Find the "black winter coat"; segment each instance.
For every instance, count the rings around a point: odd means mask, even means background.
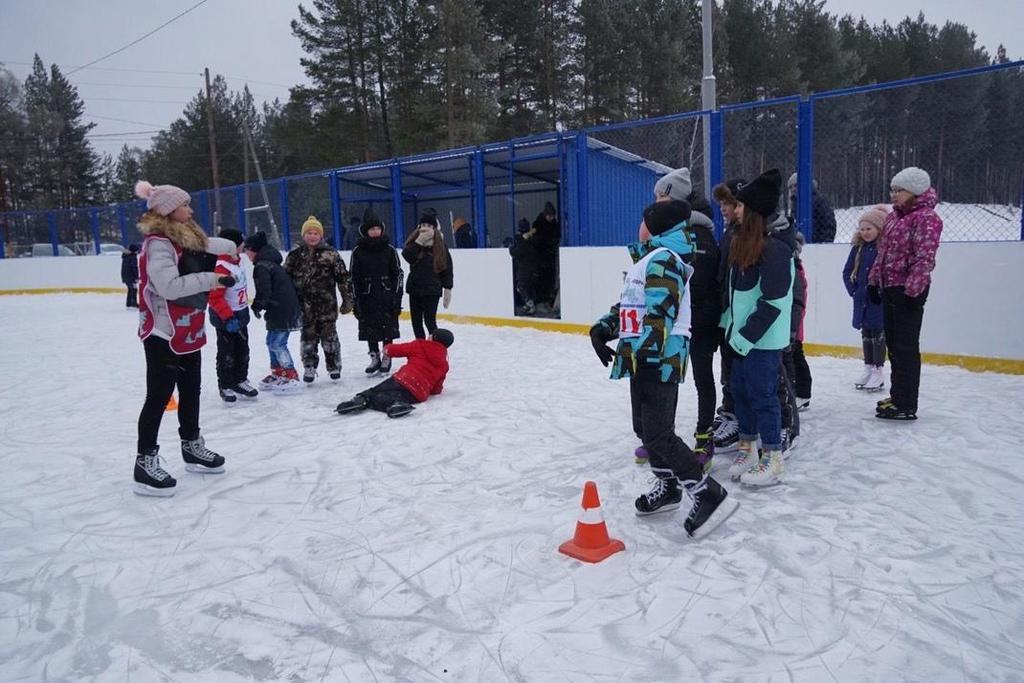
[[[433,251],[432,246],[422,246],[413,242],[403,248],[402,256],[410,265],[410,272],[407,280],[406,291],[410,296],[418,296],[422,297],[433,296],[441,297],[443,289],[451,289],[453,285],[453,275],[451,254],[446,252],[447,264],[446,268],[439,273],[434,273],[433,262]]]
[[[454,234],[455,248],[477,248],[477,236],[475,231],[469,223],[465,223],[456,230]]]
[[[721,260],[719,248],[714,236],[713,229],[702,225],[689,224],[685,230],[690,240],[696,244],[696,252],[683,259],[695,269],[688,282],[691,298],[691,324],[693,329],[700,329],[713,331],[718,327],[722,312],[722,295],[719,272]]]
[[[543,213],[537,216],[531,227],[536,232],[531,239],[536,253],[541,260],[550,259],[557,259],[561,240],[560,222],[557,218],[550,222],[546,220]]]
[[[355,298],[354,313],[359,323],[358,339],[362,341],[390,341],[400,337],[398,317],[402,307],[402,271],[396,250],[391,246],[386,235],[377,238],[361,237],[351,255],[350,264],[350,275]]]
[[[135,286],[139,282],[138,253],[130,253],[122,254],[121,273],[121,279],[124,284],[131,286]]]
[[[258,253],[253,269],[253,278],[255,285],[255,296],[251,306],[254,312],[265,312],[266,330],[271,331],[296,330],[302,327],[301,309],[294,285],[282,265],[283,259],[280,252],[271,245],[265,245]]]

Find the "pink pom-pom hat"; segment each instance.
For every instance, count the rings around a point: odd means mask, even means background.
[[[135,193],[139,198],[147,200],[147,208],[163,216],[167,216],[181,206],[188,204],[191,199],[190,195],[181,188],[171,185],[159,185],[155,186],[144,180],[140,180],[135,185]]]

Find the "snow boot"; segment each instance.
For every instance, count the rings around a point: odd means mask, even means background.
[[[682,497],[681,487],[678,478],[669,470],[653,469],[654,476],[653,486],[650,491],[635,498],[636,516],[646,516],[679,508]]]
[[[733,451],[736,449],[739,438],[739,426],[735,415],[727,412],[721,412],[716,418],[717,425],[713,425],[715,447],[718,452],[725,453]]]
[[[176,488],[176,480],[164,469],[162,460],[159,455],[159,445],[137,455],[134,467],[134,492],[139,495],[162,497],[169,497],[174,495]]]
[[[756,443],[751,441],[739,441],[735,457],[733,463],[729,469],[729,475],[733,481],[738,481],[742,474],[757,464],[758,459]]]
[[[684,528],[689,536],[693,538],[701,538],[707,535],[721,524],[738,508],[739,504],[736,500],[728,497],[728,492],[713,478],[706,476],[701,480],[683,482],[683,487],[692,502],[690,511],[684,523]]]
[[[783,463],[782,452],[778,450],[764,452],[758,463],[741,475],[740,480],[742,484],[752,486],[768,486],[780,483],[783,472]]]
[[[636,464],[641,465],[647,465],[649,462],[649,453],[645,447],[641,445],[635,449],[634,454],[634,460]]]
[[[250,384],[248,380],[243,380],[233,387],[232,390],[235,394],[247,398],[254,398],[258,396],[259,392]]]
[[[237,401],[237,397],[233,389],[229,388],[220,388],[219,391],[219,395],[222,400],[228,403],[233,403]]]
[[[195,440],[181,440],[181,449],[182,457],[186,465],[186,472],[218,474],[224,472],[224,458],[206,447],[204,438],[200,436]]]
[[[379,352],[369,352],[370,360],[370,364],[365,369],[365,374],[372,375],[378,372],[381,366],[381,360]]]
[[[317,370],[315,367],[307,366],[304,369],[303,378],[302,378],[305,383],[309,384],[313,382],[317,376]]]
[[[865,391],[873,393],[885,389],[885,383],[882,367],[872,366],[872,370],[868,379],[861,388]]]
[[[386,413],[389,418],[397,418],[405,416],[414,411],[415,407],[407,403],[397,402],[387,408]]]
[[[369,402],[366,396],[358,395],[337,405],[336,412],[340,414],[344,414],[358,412],[365,410],[369,406]]]
[[[695,432],[694,436],[695,442],[694,453],[697,459],[701,464],[705,475],[709,473],[712,467],[715,450],[714,435],[713,431],[709,430],[704,432]]]

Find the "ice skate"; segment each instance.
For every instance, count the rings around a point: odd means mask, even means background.
[[[233,386],[232,391],[237,395],[246,398],[254,398],[258,396],[259,392],[250,384],[248,380],[244,380]]]
[[[673,475],[668,471],[655,471],[655,478],[651,490],[635,499],[636,516],[646,516],[679,508],[682,498],[682,493],[678,478]]]
[[[387,408],[386,413],[389,418],[397,418],[405,416],[414,411],[415,407],[407,403],[403,403],[399,402],[391,405]]]
[[[780,483],[783,472],[783,463],[782,452],[778,450],[764,452],[757,464],[741,475],[740,480],[742,484],[750,486],[768,486]]]
[[[311,366],[305,366],[303,376],[302,378],[304,383],[310,384],[315,381],[318,373],[316,368]]]
[[[224,472],[225,459],[205,446],[205,441],[201,435],[196,440],[181,440],[181,449],[182,457],[186,465],[186,471],[196,473],[218,474]]]
[[[366,367],[364,371],[366,375],[372,375],[378,372],[381,366],[381,360],[379,352],[369,352],[370,360],[370,364]]]
[[[862,387],[863,390],[867,392],[877,392],[882,390],[885,388],[884,375],[881,367],[873,366],[869,377]]]
[[[219,391],[219,395],[221,399],[227,403],[233,403],[237,401],[237,397],[233,389],[229,388],[220,388]]]
[[[876,412],[876,417],[882,419],[898,421],[911,421],[917,419],[916,410],[902,409],[892,403],[888,403],[880,406]]]
[[[337,405],[336,410],[337,414],[344,414],[358,412],[365,410],[368,406],[368,401],[364,396],[358,395]]]
[[[739,504],[735,499],[729,497],[727,491],[713,477],[705,476],[702,480],[684,482],[683,487],[692,502],[690,511],[684,523],[684,528],[690,537],[699,539],[707,535],[725,521],[738,508]]]
[[[714,436],[714,440],[716,451],[722,453],[732,452],[736,449],[739,438],[739,426],[735,415],[727,412],[721,412],[715,419],[715,424],[713,424]]]
[[[386,354],[381,354],[379,372],[382,375],[388,375],[391,371],[392,363],[392,359]]]
[[[732,464],[729,469],[730,478],[734,481],[738,481],[743,473],[747,471],[758,462],[756,443],[751,441],[740,441],[737,449],[737,453]]]
[[[164,469],[162,460],[158,454],[160,447],[156,447],[137,455],[134,468],[134,492],[139,495],[162,497],[169,497],[174,495],[176,488],[176,480]]]
[[[864,389],[864,385],[867,383],[871,376],[874,366],[870,364],[865,364],[859,378],[855,381],[854,385],[856,389],[860,390]]]
[[[281,380],[274,388],[274,393],[281,395],[285,395],[294,394],[302,391],[302,383],[299,381],[297,369],[291,368],[281,370]]]

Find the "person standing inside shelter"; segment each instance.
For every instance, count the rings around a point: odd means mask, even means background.
[[[691,205],[691,214],[685,228],[689,240],[696,248],[683,259],[695,269],[687,284],[692,307],[689,357],[693,370],[693,377],[698,399],[698,409],[694,450],[702,464],[709,468],[715,451],[713,424],[715,417],[717,397],[713,367],[715,353],[722,341],[722,331],[719,325],[722,311],[721,292],[718,276],[720,261],[719,247],[715,239],[710,204],[693,193],[689,169],[684,167],[671,172],[658,180],[654,189],[656,202],[697,200],[702,209],[698,210]]]
[[[818,192],[817,181],[812,180],[812,202],[811,239],[812,243],[834,243],[837,225],[834,211],[826,198]],[[798,174],[793,173],[787,183],[790,209],[790,220],[795,223],[797,218],[798,199],[797,195],[798,183]]]
[[[873,301],[883,305],[884,330],[891,368],[890,397],[878,403],[876,414],[879,418],[893,420],[916,420],[917,414],[921,367],[920,350],[920,335],[925,304],[930,291],[931,277],[944,223],[935,211],[939,199],[927,172],[917,167],[908,167],[896,174],[891,181],[892,212],[888,215],[884,228],[884,236],[869,275],[869,295]]]
[[[471,224],[464,217],[456,217],[453,224],[454,240],[455,248],[463,249],[470,248],[475,248],[479,245],[477,235]]]
[[[451,300],[453,284],[452,260],[441,233],[436,213],[428,209],[420,217],[417,228],[407,238],[402,253],[403,258],[411,265],[406,285],[410,303],[410,312],[414,334],[417,339],[424,339],[437,328],[436,315],[439,302],[447,309]]]
[[[556,207],[550,202],[546,202],[541,212],[534,221],[531,227],[533,234],[531,238],[537,261],[536,304],[554,310],[557,306],[559,290],[559,254],[561,238],[561,230]]]
[[[139,250],[139,245],[134,243],[129,245],[128,250],[122,254],[121,271],[121,276],[122,282],[127,286],[126,305],[127,308],[138,308],[137,289],[139,278],[138,258]]]
[[[301,307],[302,323],[300,351],[304,368],[303,381],[310,384],[315,380],[319,363],[318,345],[323,348],[325,364],[331,380],[339,380],[342,368],[341,349],[337,331],[337,315],[352,312],[351,285],[348,270],[339,252],[325,242],[323,226],[316,217],[310,215],[301,228],[302,243],[289,252],[283,267],[293,282]],[[336,289],[341,292],[341,304],[339,308]]]
[[[731,385],[739,427],[738,453],[730,471],[731,476],[747,485],[762,486],[778,483],[783,472],[782,453],[783,446],[781,412],[778,394],[782,350],[789,345],[792,309],[793,253],[785,241],[774,236],[782,181],[778,170],[771,169],[739,188],[735,195],[739,227],[730,245],[728,260],[728,304],[722,318],[726,341],[736,354],[732,360]],[[764,455],[758,456],[757,440],[760,436]]]
[[[365,370],[366,375],[387,374],[391,371],[391,358],[381,355],[381,343],[387,345],[400,336],[399,323],[403,294],[402,271],[397,252],[390,243],[384,224],[372,209],[366,209],[360,229],[360,238],[352,252],[350,260],[350,272],[354,295],[354,314],[358,322],[358,339],[367,342],[371,362]]]
[[[147,211],[139,220],[138,231],[145,236],[139,255],[139,334],[146,356],[146,396],[138,421],[138,440],[134,471],[135,492],[141,495],[172,496],[178,483],[167,471],[159,455],[158,434],[163,415],[175,388],[178,392],[178,416],[181,453],[187,471],[214,474],[224,472],[225,459],[207,447],[199,429],[202,348],[206,341],[205,312],[209,290],[236,284],[234,278],[214,273],[216,257],[206,252],[211,241],[194,220],[188,192],[173,185],[154,185],[140,180],[135,186],[137,196],[146,200]]]
[[[513,278],[515,287],[522,306],[516,311],[517,315],[532,316],[536,311],[538,267],[538,257],[533,238],[536,234],[526,219],[522,218],[519,222],[509,252],[513,262]]]
[[[645,211],[638,233],[638,241],[628,247],[633,264],[626,273],[619,302],[590,329],[590,336],[595,353],[605,366],[613,362],[611,379],[629,378],[633,425],[649,455],[649,462],[654,478],[654,488],[635,499],[636,514],[642,516],[678,509],[685,491],[692,503],[683,527],[690,536],[703,536],[719,524],[737,507],[724,488],[706,472],[695,454],[674,431],[679,387],[685,376],[691,313],[687,285],[693,270],[681,256],[694,250],[684,229],[691,210],[685,202],[669,201],[650,205]],[[619,339],[616,352],[606,345],[614,339]]]

